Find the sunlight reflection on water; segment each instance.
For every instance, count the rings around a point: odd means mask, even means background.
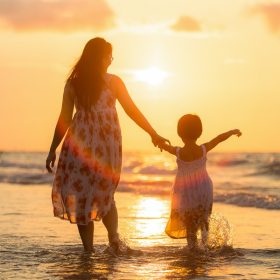
[[[275,275],[279,272],[279,260],[280,252],[278,248],[279,218],[279,212],[259,209],[251,209],[247,211],[240,207],[218,204],[214,204],[215,212],[223,213],[227,219],[237,225],[239,229],[235,247],[215,253],[190,255],[180,248],[186,245],[186,240],[172,240],[163,232],[170,213],[170,199],[166,197],[143,196],[126,193],[117,193],[116,198],[119,215],[119,231],[132,249],[122,254],[114,256],[103,253],[108,241],[107,234],[102,222],[95,223],[95,235],[94,239],[96,254],[90,255],[83,253],[81,243],[76,226],[69,223],[53,217],[50,196],[52,189],[48,186],[32,186],[6,185],[2,184],[1,193],[4,198],[0,206],[1,211],[0,220],[0,242],[1,278],[6,279],[130,279],[205,279],[275,279]],[[216,219],[221,229],[223,219]]]
[[[154,197],[140,197],[137,200],[135,205],[133,206],[135,219],[134,239],[137,239],[139,245],[143,246],[154,245],[154,241],[160,242],[159,240],[162,238],[167,220],[166,216],[169,211],[169,203],[164,200],[160,198]]]
[[[148,197],[148,198],[143,197],[139,204],[136,206],[138,209],[137,217],[146,218],[161,218],[164,213],[165,213],[166,207],[166,206],[162,200],[158,198],[152,198]]]

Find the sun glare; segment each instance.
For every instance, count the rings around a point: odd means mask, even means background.
[[[162,215],[164,211],[165,206],[162,200],[155,198],[149,198],[145,199],[143,198],[141,202],[138,207],[139,207],[139,213],[136,215],[139,217],[158,218],[160,218]]]
[[[153,67],[146,70],[139,70],[136,72],[136,76],[139,80],[144,81],[152,85],[157,85],[161,83],[165,77],[169,76],[168,75],[167,73],[156,67]]]

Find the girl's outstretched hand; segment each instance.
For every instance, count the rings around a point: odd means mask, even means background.
[[[54,150],[54,152],[52,151],[50,151],[48,156],[46,160],[46,167],[49,173],[53,173],[52,172],[51,166],[53,169],[55,162],[56,158],[56,154]]]
[[[236,129],[232,130],[232,135],[237,135],[237,137],[240,137],[242,134],[239,129]]]
[[[164,143],[167,142],[171,145],[170,141],[168,139],[164,138],[157,134],[155,134],[151,136],[152,138],[152,142],[156,148],[160,143]],[[161,150],[162,152],[162,149]]]

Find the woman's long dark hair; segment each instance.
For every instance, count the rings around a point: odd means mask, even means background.
[[[67,81],[69,81],[74,88],[79,106],[80,106],[87,112],[90,110],[91,106],[95,104],[100,97],[101,91],[104,85],[104,81],[102,77],[103,63],[103,59],[106,55],[110,55],[112,52],[112,45],[102,38],[96,37],[87,42],[85,46],[81,56],[71,70],[68,75]]]

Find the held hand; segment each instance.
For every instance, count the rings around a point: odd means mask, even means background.
[[[232,135],[237,135],[235,136],[240,137],[242,134],[239,129],[236,129],[232,130]]]
[[[159,142],[157,146],[160,150],[162,152],[164,150],[168,151],[167,150],[167,147],[169,147],[169,145],[162,141],[160,142]],[[171,145],[170,147],[172,147]]]
[[[52,174],[52,170],[51,167],[53,168],[55,163],[56,157],[56,153],[52,151],[50,151],[48,156],[46,160],[46,168],[50,174],[51,172]]]
[[[159,142],[157,146],[158,146],[158,148],[162,149],[165,144],[165,142],[161,141],[163,142]]]
[[[156,148],[158,146],[160,149],[159,145],[160,143],[164,143],[167,142],[171,145],[170,141],[168,139],[164,138],[157,134],[154,135],[150,137],[152,137],[152,142]],[[161,150],[162,152],[162,149]]]

